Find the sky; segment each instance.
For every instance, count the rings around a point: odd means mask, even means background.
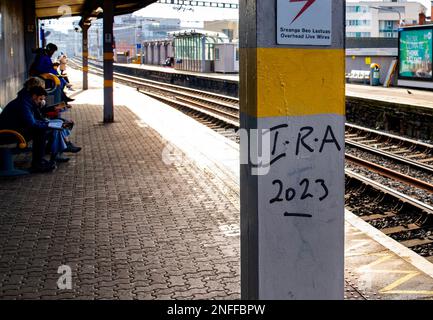
[[[223,9],[195,7],[185,7],[180,10],[174,10],[173,6],[164,4],[153,4],[135,13],[144,16],[156,17],[177,18],[180,16],[183,20],[192,21],[215,20],[222,19],[238,19],[238,11],[233,9]],[[430,16],[431,12],[431,0],[408,0],[408,2],[418,2],[424,5],[427,9],[427,15]],[[238,3],[238,0],[211,0],[215,2]],[[348,2],[358,2],[359,0],[348,0]],[[379,1],[381,0],[360,0],[362,1]]]
[[[186,28],[191,27],[199,27],[202,21],[229,19],[238,19],[238,9],[209,8],[190,6],[178,6],[166,4],[161,4],[155,3],[144,8],[134,13],[136,15],[148,17],[163,18],[181,18],[181,26]],[[67,32],[68,29],[73,29],[73,21],[79,20],[79,18],[73,17],[74,18],[51,19],[50,24],[46,24],[47,27],[52,28],[58,31]],[[212,2],[216,2],[233,3],[237,4],[239,0],[212,0]]]
[[[176,6],[165,4],[160,4],[156,3],[143,8],[134,14],[148,17],[171,18],[179,18],[185,22],[191,22],[215,20],[228,19],[238,19],[238,10],[236,9],[209,8],[190,6]],[[213,2],[238,3],[238,0],[212,0]]]
[[[427,9],[427,16],[430,16],[431,8],[431,1],[429,0],[409,0],[406,2],[418,2],[424,5]],[[381,1],[379,0],[362,0],[360,1],[374,2]],[[347,2],[357,2],[361,0],[359,0],[347,0]]]
[[[431,14],[431,1],[429,0],[419,0],[414,2],[419,2],[424,5],[427,9],[427,16],[430,16]]]
[[[238,19],[238,10],[233,9],[210,8],[185,6],[183,7],[156,3],[139,10],[134,14],[147,17],[164,18],[181,18],[182,22],[182,27],[197,27],[202,21],[207,20],[234,19]],[[72,22],[73,20],[77,20],[77,18],[66,18],[59,20],[53,20],[52,25],[48,26],[60,31],[66,32],[69,29],[73,29]],[[412,1],[421,3],[427,7],[427,16],[430,16],[431,8],[431,0],[414,0]],[[211,0],[214,2],[238,3],[238,0]],[[360,0],[347,0],[347,2],[356,2]],[[378,1],[376,0],[361,0],[364,1]]]

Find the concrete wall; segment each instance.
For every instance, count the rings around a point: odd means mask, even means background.
[[[215,50],[219,49],[219,60],[215,60],[215,72],[229,73],[233,73],[236,72],[235,67],[235,52],[236,44],[228,43],[230,44],[216,44],[215,46]]]
[[[115,72],[123,73],[137,77],[171,84],[181,86],[185,86],[193,89],[197,89],[234,97],[238,97],[239,95],[238,81],[234,81],[207,77],[185,73],[183,74],[150,70],[138,68],[131,68],[127,66],[119,65],[115,64],[114,67]],[[211,61],[206,61],[206,63],[211,63]],[[208,69],[211,65],[207,65]]]
[[[14,98],[21,87],[26,77],[26,61],[25,56],[24,33],[23,0],[8,1],[10,0],[0,0],[0,4],[1,24],[0,28],[2,33],[0,37],[0,107],[3,108],[8,102]]]
[[[150,41],[144,43],[144,64],[161,65],[165,63],[166,59],[170,57],[174,57],[174,52],[173,47],[171,42],[159,41]]]
[[[366,58],[370,58],[371,63],[378,63],[381,67],[381,73],[380,82],[384,83],[390,66],[393,60],[397,59],[398,53],[398,39],[394,38],[346,38],[346,63],[345,72],[349,73],[353,70],[370,70],[370,64],[367,64]],[[397,76],[395,75],[392,85],[397,85]]]
[[[346,40],[346,48],[398,48],[398,39],[394,38],[357,38],[347,37]]]
[[[382,101],[351,97],[346,97],[346,105],[347,121],[351,123],[378,130],[384,130],[396,134],[405,135],[415,139],[420,139],[433,141],[433,128],[431,125],[433,122],[433,109],[426,107],[413,106],[401,104],[397,102],[391,103]]]
[[[167,50],[167,57],[174,57],[174,50],[173,45],[171,42],[169,45],[168,43]]]
[[[370,70],[370,65],[365,64],[367,56],[346,56],[346,73],[350,73],[352,69],[353,70]],[[381,66],[380,77],[380,82],[382,85],[385,81],[390,65],[393,60],[397,59],[397,57],[381,56],[369,56],[372,63],[377,63]],[[397,75],[395,75],[394,79],[393,84],[396,85]]]
[[[161,64],[160,63],[160,59],[159,46],[157,45],[155,45],[151,48],[153,48],[153,59],[152,64],[157,65]]]

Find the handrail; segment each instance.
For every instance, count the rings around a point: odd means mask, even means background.
[[[53,81],[56,87],[61,85],[60,79],[55,75],[50,73],[43,73],[38,76],[46,80],[50,80]]]

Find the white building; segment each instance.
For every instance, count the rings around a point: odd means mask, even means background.
[[[418,2],[401,0],[367,1],[369,0],[360,1],[346,0],[346,37],[398,37],[398,29],[399,25],[412,25],[418,23],[420,13],[426,13],[426,7]]]

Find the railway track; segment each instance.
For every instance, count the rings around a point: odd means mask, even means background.
[[[351,162],[384,176],[424,190],[433,194],[433,145],[420,142],[346,123],[346,146],[383,158],[398,164],[395,169],[390,169],[388,165],[381,164],[376,161],[366,161],[363,157],[352,154],[346,153],[346,159]],[[115,73],[115,80],[136,87],[139,92],[150,96],[179,109],[199,120],[204,121],[207,125],[232,139],[238,140],[231,130],[226,133],[224,129],[239,129],[239,99],[207,92],[139,78],[123,74]],[[404,165],[412,168],[416,171],[412,175],[406,170],[398,170],[398,165]],[[98,74],[102,74],[101,67],[94,65],[88,68]]]
[[[346,208],[390,237],[422,256],[433,262],[433,207],[394,190],[346,169],[346,187],[345,200]]]
[[[346,206],[353,212],[386,234],[423,256],[428,257],[433,263],[433,207],[351,171],[346,169]],[[346,160],[351,163],[377,173],[382,176],[398,181],[411,187],[421,189],[431,196],[433,189],[432,181],[433,173],[433,145],[428,144],[373,130],[350,124],[346,124],[346,145],[352,149],[360,150],[370,155],[361,157],[346,152]],[[232,129],[239,129],[239,99],[197,90],[143,79],[127,75],[115,73],[115,80],[136,87],[139,92],[148,95],[174,107],[195,118],[218,132],[232,139],[240,141]],[[369,158],[379,157],[395,163],[399,166],[406,166],[415,170],[415,174],[409,175],[407,170],[403,172],[392,169]],[[98,74],[103,74],[96,65],[89,69]],[[419,179],[419,175],[426,175],[425,179]]]
[[[433,174],[433,145],[431,145],[417,141],[365,128],[351,124],[346,124],[346,145],[355,147],[359,149],[364,150],[377,155],[384,155],[393,160],[403,164],[409,165],[427,173]]]

